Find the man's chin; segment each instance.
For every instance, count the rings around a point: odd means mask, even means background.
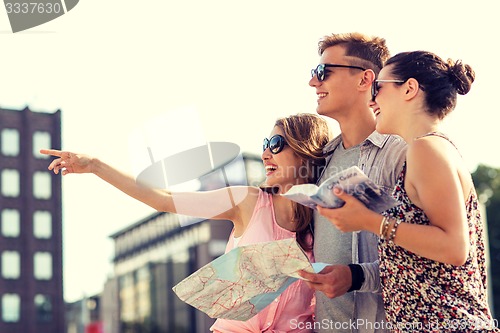
[[[326,110],[322,109],[318,107],[316,110],[316,111],[318,115],[330,117],[330,112],[329,112]]]

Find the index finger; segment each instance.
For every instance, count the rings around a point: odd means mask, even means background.
[[[40,153],[42,154],[55,156],[60,157],[62,156],[62,151],[53,149],[40,149]]]

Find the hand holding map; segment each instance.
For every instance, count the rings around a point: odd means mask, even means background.
[[[222,318],[236,320],[248,320],[268,305],[290,285],[301,277],[296,273],[300,270],[314,271],[312,266],[307,257],[294,238],[259,243],[238,247],[225,254],[206,265],[173,287],[174,291],[181,300],[204,312],[212,318]]]

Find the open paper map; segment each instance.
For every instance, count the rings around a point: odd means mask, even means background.
[[[303,269],[310,272],[314,271],[312,266],[307,257],[294,238],[253,244],[236,248],[209,263],[173,287],[174,291],[181,300],[204,312],[212,318],[221,318],[244,321],[251,318],[268,305],[290,285],[299,278],[298,271]]]

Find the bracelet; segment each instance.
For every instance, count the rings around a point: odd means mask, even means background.
[[[382,239],[386,239],[386,234],[388,230],[390,222],[390,218],[386,216],[385,215],[382,221],[383,223],[383,228],[380,233],[380,238]]]
[[[394,242],[395,235],[398,227],[402,221],[403,220],[397,219],[395,219],[395,222],[391,230],[391,232],[389,236],[388,241],[389,244],[393,244]]]
[[[380,224],[379,231],[379,235],[381,238],[382,234],[384,223],[387,218],[388,217],[384,216],[383,217]]]

